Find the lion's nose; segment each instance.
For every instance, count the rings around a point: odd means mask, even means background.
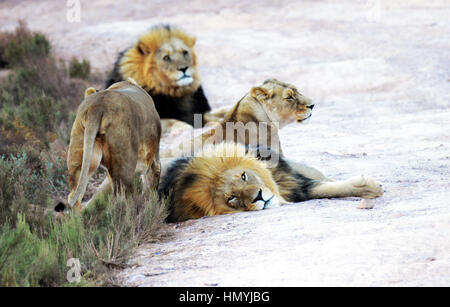
[[[190,67],[182,67],[184,68],[182,68],[177,69],[185,74],[187,69]]]
[[[255,203],[260,200],[264,202],[265,202],[262,196],[262,189],[260,189],[256,197],[252,202],[253,203]]]
[[[306,107],[309,108],[311,111],[313,109],[315,105],[314,104]]]

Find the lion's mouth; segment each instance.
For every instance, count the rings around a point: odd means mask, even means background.
[[[298,123],[300,123],[307,120],[308,119],[312,116],[312,113],[310,114],[305,118],[300,120],[297,120]]]
[[[271,202],[275,195],[273,195],[267,200],[266,200],[264,205],[263,210],[267,208],[269,205],[270,207]]]
[[[190,85],[193,81],[193,80],[192,76],[184,74],[183,76],[182,76],[176,81],[177,85],[181,86],[185,86]]]
[[[184,75],[177,80],[177,81],[187,78],[193,78],[189,75],[184,74]]]

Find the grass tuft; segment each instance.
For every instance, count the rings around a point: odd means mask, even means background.
[[[69,74],[71,78],[76,78],[83,79],[87,80],[89,78],[91,69],[90,64],[90,62],[84,59],[80,62],[77,58],[72,58],[72,59],[69,64]]]

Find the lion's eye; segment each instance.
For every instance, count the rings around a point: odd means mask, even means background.
[[[168,61],[172,60],[171,59],[169,55],[167,55],[163,57],[163,60],[168,62]]]
[[[247,179],[247,175],[244,171],[241,175],[241,179],[244,181],[248,180]]]
[[[295,101],[295,98],[291,96],[292,97],[288,97],[287,100],[291,101]]]
[[[233,195],[229,197],[227,201],[229,202],[237,198]]]

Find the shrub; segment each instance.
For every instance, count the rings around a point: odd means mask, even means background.
[[[155,238],[155,235],[163,224],[166,214],[164,203],[160,201],[156,193],[146,193],[134,192],[128,196],[122,190],[118,195],[114,196],[102,194],[90,203],[89,207],[83,213],[84,218],[91,237],[93,247],[98,258],[106,264],[121,265],[130,255],[137,246],[144,242],[148,242]]]
[[[51,199],[48,190],[48,186],[45,174],[41,171],[27,167],[31,160],[25,152],[17,155],[11,155],[8,159],[4,156],[0,156],[0,224],[10,223],[13,228],[16,224],[17,215],[21,212],[29,212],[30,205],[39,206],[44,210],[51,205]],[[43,216],[39,214],[27,215],[27,220],[32,230],[38,233],[44,232]]]
[[[0,149],[0,154],[8,152],[8,147],[15,144],[29,144],[43,148],[48,147],[51,142],[58,138],[68,143],[70,134],[70,128],[73,122],[73,114],[83,97],[84,90],[87,86],[85,81],[71,78],[70,74],[80,75],[88,75],[90,71],[90,64],[84,59],[80,64],[77,60],[70,65],[72,71],[69,72],[64,63],[56,61],[50,51],[50,46],[47,40],[42,35],[30,32],[22,22],[14,33],[9,33],[9,40],[3,53],[3,57],[11,63],[15,63],[14,68],[7,78],[0,83]],[[3,33],[0,37],[0,51],[4,40],[7,35]],[[17,56],[11,61],[12,54]]]
[[[71,78],[78,78],[87,80],[89,78],[90,74],[90,62],[84,59],[80,63],[77,58],[72,58],[72,59],[69,64],[69,74]]]
[[[32,231],[23,215],[18,214],[14,228],[8,220],[4,225],[0,237],[0,286],[60,286],[69,285],[66,276],[68,269],[67,260],[71,258],[78,258],[80,262],[82,279],[79,285],[101,285],[111,280],[108,274],[108,268],[123,267],[131,254],[138,245],[158,239],[158,234],[166,216],[164,204],[159,201],[155,193],[133,193],[127,196],[123,191],[116,196],[100,195],[89,208],[82,213],[71,213],[62,219],[56,220],[49,215],[45,217],[46,232],[39,234]]]
[[[29,31],[24,21],[19,21],[19,25],[14,32],[0,32],[0,67],[3,68],[7,67],[11,68],[23,65],[28,62],[34,61],[42,57],[45,57],[50,54],[51,46],[49,42],[45,36],[39,33],[33,33]]]
[[[29,226],[22,215],[18,215],[16,226],[13,229],[9,223],[5,223],[2,228],[2,232],[0,236],[0,284],[3,286],[49,286],[56,285],[62,281],[60,271],[61,267],[58,263],[58,256],[55,251],[50,245],[48,241],[42,240],[35,234],[31,232]]]
[[[56,286],[67,285],[66,276],[67,270],[66,263],[69,258],[79,258],[82,265],[82,284],[100,284],[109,278],[107,267],[122,267],[135,248],[142,243],[157,239],[158,234],[166,216],[164,203],[160,201],[155,193],[145,191],[136,183],[132,191],[128,195],[122,191],[116,196],[100,194],[82,214],[72,213],[62,219],[55,219],[52,209],[52,194],[66,188],[66,172],[65,163],[57,157],[53,162],[38,156],[38,152],[28,148],[21,148],[28,151],[0,157],[0,224],[4,225],[0,235],[0,286]]]

